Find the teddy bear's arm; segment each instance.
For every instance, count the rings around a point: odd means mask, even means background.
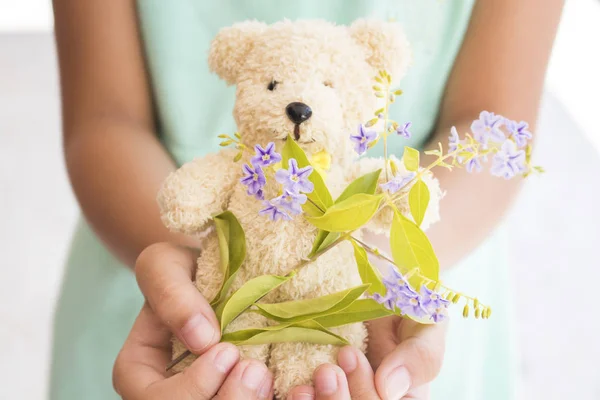
[[[432,224],[439,220],[439,203],[444,194],[439,185],[439,181],[430,173],[425,173],[422,177],[423,182],[427,185],[430,193],[430,199],[428,207],[420,227],[425,230]],[[384,160],[381,158],[362,158],[354,163],[348,172],[346,178],[349,184],[353,180],[363,175],[384,167]],[[374,233],[389,235],[393,214],[392,210],[389,208],[384,209],[374,216],[372,220],[363,228]],[[407,194],[402,197],[394,203],[403,215],[412,220]],[[390,159],[394,161],[399,168],[398,174],[403,175],[407,174],[402,161],[391,155]],[[384,173],[382,172],[379,179],[377,192],[382,190],[380,185],[386,182]],[[400,189],[400,193],[408,193],[412,185]]]
[[[222,212],[226,207],[234,185],[238,182],[240,175],[239,165],[232,161],[236,151],[228,149],[215,154],[211,154],[188,163],[169,175],[162,187],[157,198],[163,222],[171,231],[192,235],[200,233],[206,229],[206,224],[214,214]]]

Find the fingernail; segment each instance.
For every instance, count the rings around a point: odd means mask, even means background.
[[[271,379],[264,379],[264,382],[262,386],[259,391],[258,396],[261,399],[267,399],[271,393],[272,381]]]
[[[408,371],[405,367],[401,366],[393,370],[387,377],[385,381],[386,392],[387,396],[387,400],[399,399],[408,392],[411,382],[410,376]]]
[[[344,348],[339,352],[338,359],[338,364],[346,374],[348,374],[355,370],[357,366],[357,358],[354,350],[348,347],[349,348]]]
[[[324,367],[315,377],[315,386],[316,390],[319,395],[332,395],[337,391],[338,385],[337,379],[337,375],[333,369],[329,367]]]
[[[264,379],[267,371],[266,367],[256,362],[251,362],[245,369],[242,376],[242,384],[249,389],[253,390],[257,389]]]
[[[303,392],[301,393],[294,393],[290,398],[289,396],[288,400],[313,400],[314,398],[314,394],[310,393]]]
[[[188,321],[182,329],[181,332],[183,339],[189,350],[198,351],[202,350],[212,343],[216,332],[211,323],[201,314],[197,314]]]
[[[217,353],[214,361],[215,363],[215,367],[220,371],[224,373],[228,372],[234,366],[238,359],[238,354],[235,348],[229,346],[225,346],[225,348]]]

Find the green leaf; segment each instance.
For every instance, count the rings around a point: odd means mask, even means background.
[[[240,269],[231,274],[224,282],[221,288],[214,299],[210,302],[211,308],[215,309],[219,306],[226,297]]]
[[[221,271],[225,277],[227,275],[227,271],[229,264],[229,222],[225,219],[220,219],[215,217],[214,220],[219,245],[220,263]]]
[[[394,315],[394,313],[372,299],[359,299],[342,311],[325,317],[316,318],[315,321],[327,328],[335,327],[354,323],[372,320],[392,315]]]
[[[318,344],[326,344],[342,346],[349,344],[346,339],[333,333],[314,321],[304,321],[304,322],[293,324],[283,324],[266,328],[242,330],[229,333],[223,335],[220,341],[229,342],[238,345],[253,345],[277,343],[292,342],[300,342]]]
[[[235,277],[246,256],[246,246],[245,233],[239,222],[233,213],[228,210],[213,217],[216,229],[219,246],[221,270],[223,274],[223,284],[216,297],[211,301],[211,305],[215,306],[221,302],[226,296]]]
[[[348,185],[341,195],[335,200],[335,203],[339,203],[358,193],[374,194],[376,190],[379,176],[381,172],[381,168],[379,170],[366,174],[358,178]],[[325,248],[339,238],[339,233],[319,230],[311,251],[308,257],[314,256],[318,251]]]
[[[438,280],[439,274],[439,262],[427,237],[423,231],[414,223],[399,213],[395,211],[390,232],[390,242],[393,258],[395,263],[398,267],[408,270],[418,267],[421,274],[432,280]],[[417,291],[420,288],[422,281],[418,275],[414,275],[408,280]]]
[[[370,294],[376,293],[385,294],[386,289],[381,280],[379,272],[370,262],[367,256],[366,250],[355,241],[351,240],[354,250],[354,254],[358,269],[359,274],[363,283],[371,285],[366,291]]]
[[[378,210],[380,204],[384,197],[383,195],[375,195],[358,193],[330,207],[325,214],[319,217],[305,217],[309,222],[320,229],[331,232],[342,232],[354,230],[359,228],[369,221]]]
[[[426,184],[420,179],[412,186],[412,187],[409,193],[409,203],[411,214],[414,220],[419,227],[422,222],[428,206],[430,199],[430,193],[428,188]]]
[[[411,147],[405,146],[404,150],[403,159],[404,164],[407,171],[415,172],[418,171],[419,165],[419,151]]]
[[[222,331],[237,317],[248,308],[267,294],[294,276],[294,272],[284,276],[267,275],[259,276],[248,281],[232,294],[230,298],[228,299],[217,308],[216,313],[221,325]]]
[[[347,199],[355,194],[361,193],[374,194],[376,190],[378,182],[379,176],[382,170],[380,169],[373,172],[364,175],[358,178],[349,184],[339,197],[336,199],[335,203],[339,203]]]
[[[308,200],[303,206],[304,211],[309,215],[314,216],[319,216],[323,214],[323,211],[330,207],[333,203],[332,197],[322,177],[317,170],[313,168],[313,172],[310,174],[309,179],[314,185],[313,193],[307,194],[307,197],[318,206],[318,208]],[[282,152],[282,164],[286,169],[290,158],[296,159],[299,169],[308,166],[312,166],[309,161],[305,153],[299,145],[295,142],[291,136],[288,136]]]
[[[311,299],[306,299],[270,304],[256,304],[262,315],[274,320],[282,322],[297,322],[333,314],[348,307],[366,291],[370,285],[366,284],[338,292]]]
[[[340,234],[336,232],[331,232],[319,230],[316,237],[311,251],[307,257],[310,258],[333,243],[333,242],[339,238]]]

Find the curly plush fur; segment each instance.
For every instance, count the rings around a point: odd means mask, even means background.
[[[404,75],[410,61],[410,49],[401,28],[395,23],[360,20],[348,28],[321,21],[284,21],[269,26],[258,22],[244,22],[222,30],[213,41],[209,57],[210,68],[228,83],[238,85],[234,116],[244,142],[249,146],[274,141],[279,151],[295,125],[286,116],[285,107],[292,102],[304,102],[312,108],[313,116],[300,125],[299,145],[310,155],[323,150],[332,155],[332,166],[327,175],[327,183],[334,196],[340,193],[348,182],[365,173],[383,167],[382,159],[366,159],[356,162],[349,136],[361,122],[369,118],[376,105],[372,90],[372,78],[378,70],[385,69],[398,78]],[[286,274],[309,253],[317,231],[302,218],[271,223],[257,213],[264,205],[246,194],[245,186],[239,184],[241,165],[232,162],[233,155],[229,149],[186,164],[167,179],[158,197],[164,222],[171,230],[197,236],[207,228],[212,215],[227,209],[236,215],[246,233],[247,257],[233,286],[234,291],[252,277],[267,274]],[[360,281],[350,243],[343,243],[299,271],[296,277],[269,295],[263,301],[274,302],[317,297],[358,285]],[[319,364],[336,361],[336,346],[302,343],[279,344],[241,347],[242,355],[266,362],[275,375],[275,392],[281,399],[294,385],[310,383],[312,373]],[[219,266],[218,241],[212,232],[204,238],[196,275],[196,285],[206,298],[214,297],[223,279]],[[336,332],[361,349],[365,349],[367,334],[364,324],[353,324],[335,328]],[[229,326],[228,331],[264,326],[269,322],[259,314],[242,314]],[[427,175],[425,181],[431,189],[431,205],[423,223],[428,225],[437,219],[437,202],[441,194],[436,181]],[[390,227],[385,214],[370,223],[369,228],[380,233]],[[277,187],[271,181],[265,189],[265,197],[270,198],[276,195]],[[186,350],[180,342],[174,341],[174,355]],[[273,91],[266,89],[272,81],[279,82]],[[406,203],[400,203],[401,210],[408,214]],[[188,359],[178,367],[183,368],[193,360]]]

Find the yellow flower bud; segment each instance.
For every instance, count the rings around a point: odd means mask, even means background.
[[[238,162],[242,158],[242,154],[244,153],[240,152],[238,153],[237,153],[233,160],[234,162]]]
[[[474,308],[478,308],[479,306],[479,301],[476,297],[473,301],[473,304]]]
[[[378,118],[374,118],[370,120],[365,124],[365,127],[371,127],[375,125],[379,120]]]
[[[479,308],[478,307],[475,311],[475,318],[478,319],[480,318],[481,314],[481,309]]]
[[[465,306],[463,309],[463,316],[464,318],[468,318],[469,314],[469,307],[470,306],[466,305]]]
[[[453,298],[452,301],[454,304],[458,303],[459,299],[460,301],[461,295],[457,293]]]
[[[217,138],[225,139],[229,138],[229,136],[225,134],[221,134],[217,136],[219,137]]]
[[[389,162],[391,171],[393,176],[396,176],[399,170],[399,168],[397,164],[394,160],[390,160]]]

